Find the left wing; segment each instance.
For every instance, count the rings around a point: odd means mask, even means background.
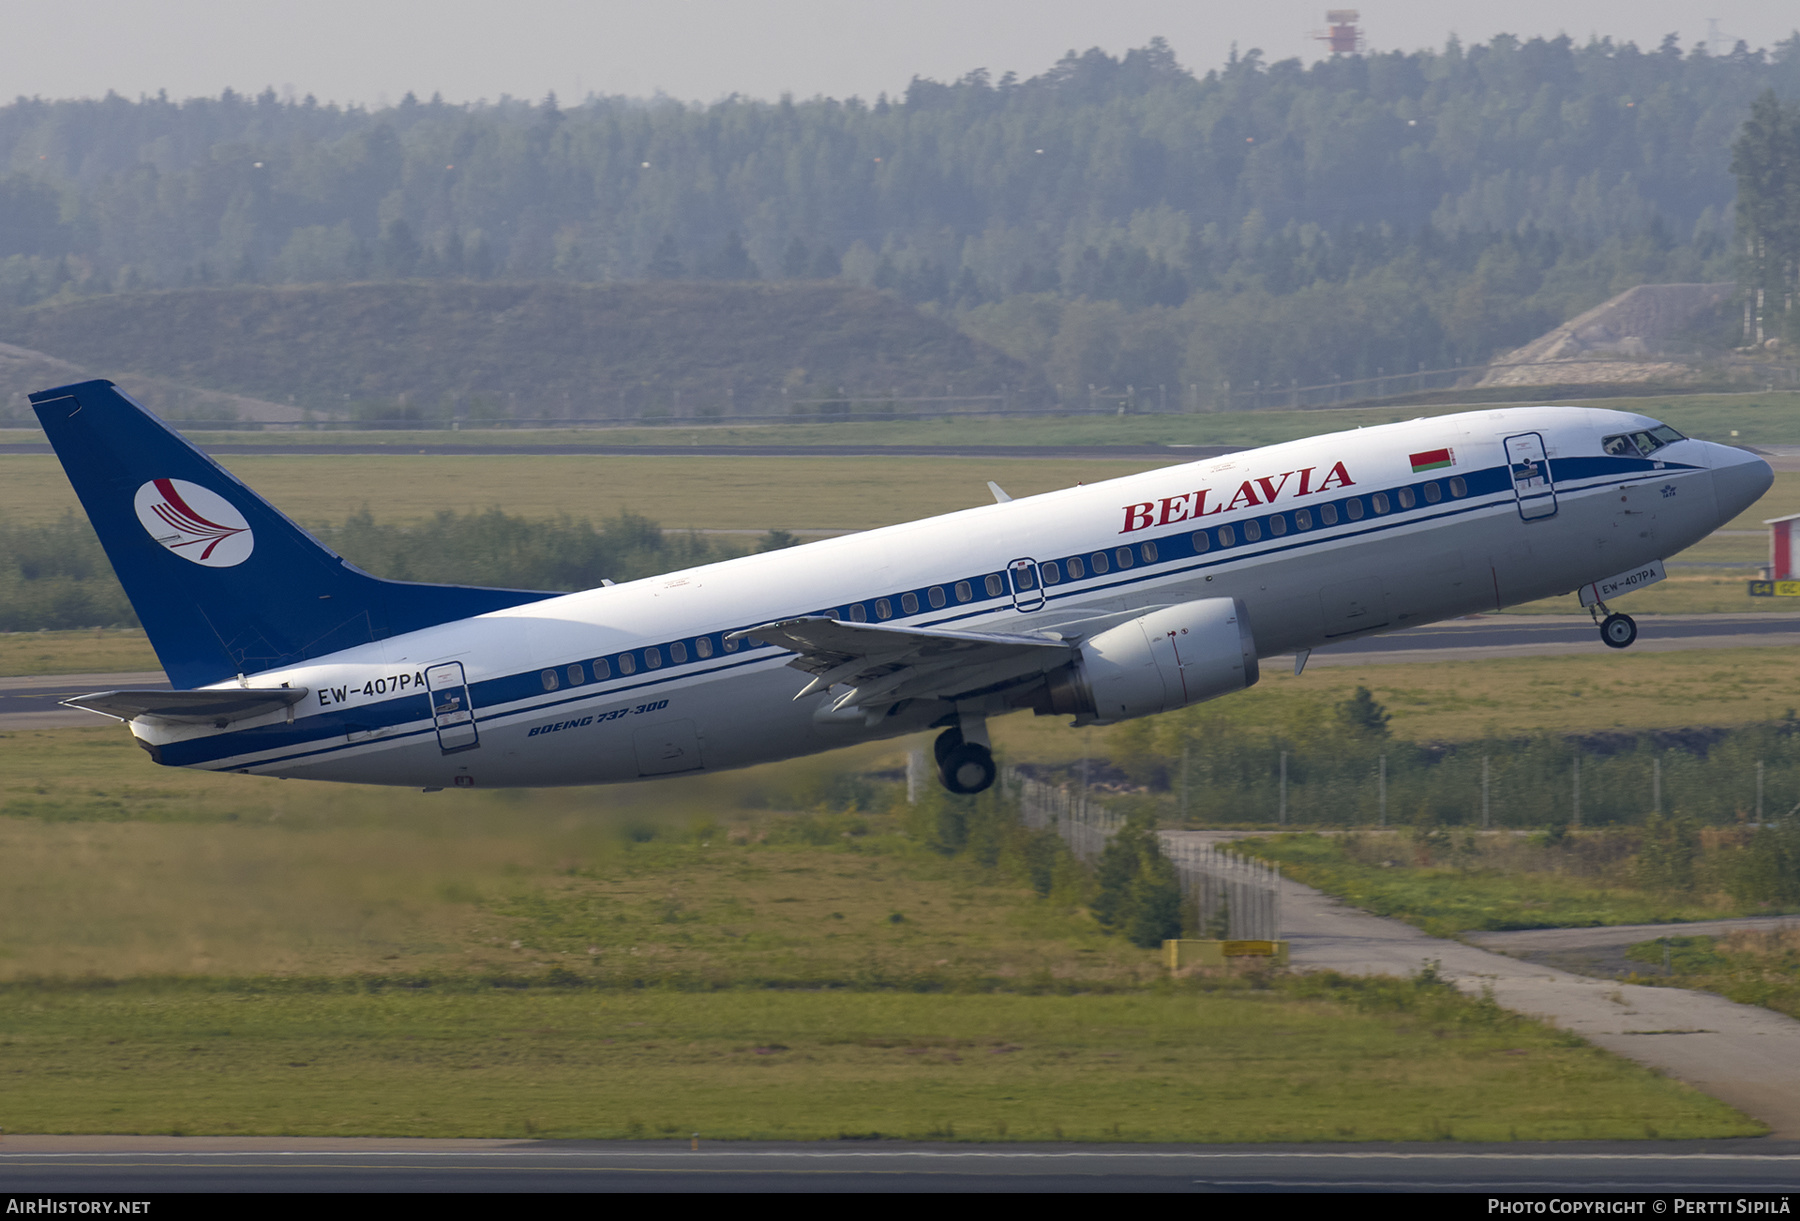
[[[851,689],[832,704],[833,709],[918,698],[954,699],[975,695],[1049,672],[1074,660],[1074,645],[1051,635],[986,633],[847,622],[823,616],[808,616],[768,624],[732,634],[737,638],[753,637],[790,649],[799,654],[787,664],[814,676],[796,695],[795,699],[842,684]]]

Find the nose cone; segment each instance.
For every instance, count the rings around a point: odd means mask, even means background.
[[[1714,445],[1711,466],[1721,521],[1729,521],[1752,506],[1772,486],[1773,472],[1769,464],[1760,457],[1732,447]]]

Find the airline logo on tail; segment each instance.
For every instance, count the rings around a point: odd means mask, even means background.
[[[153,539],[171,552],[206,567],[229,567],[243,563],[252,553],[255,538],[244,516],[224,498],[198,484],[167,478],[149,481],[140,487],[134,501],[138,518]]]

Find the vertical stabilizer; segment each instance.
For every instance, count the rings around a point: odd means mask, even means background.
[[[542,592],[427,585],[380,580],[344,561],[107,380],[94,380],[31,394],[31,403],[170,679],[178,689],[201,686],[289,664],[400,634],[552,596]]]

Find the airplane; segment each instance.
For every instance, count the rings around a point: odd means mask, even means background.
[[[1773,483],[1770,465],[1748,451],[1690,438],[1645,415],[1581,407],[1506,407],[1376,426],[1263,447],[1014,500],[991,483],[996,504],[575,593],[418,584],[378,579],[343,560],[105,379],[36,392],[29,397],[175,689],[99,691],[64,702],[121,720],[156,763],[205,770],[423,788],[589,785],[735,768],[934,729],[939,780],[952,794],[980,793],[996,778],[987,722],[1018,709],[1102,725],[1176,709],[1254,686],[1263,660],[1293,654],[1298,675],[1311,651],[1346,640],[1573,592],[1591,612],[1605,646],[1629,647],[1638,628],[1604,601],[1663,578],[1663,562],[1750,507]]]

